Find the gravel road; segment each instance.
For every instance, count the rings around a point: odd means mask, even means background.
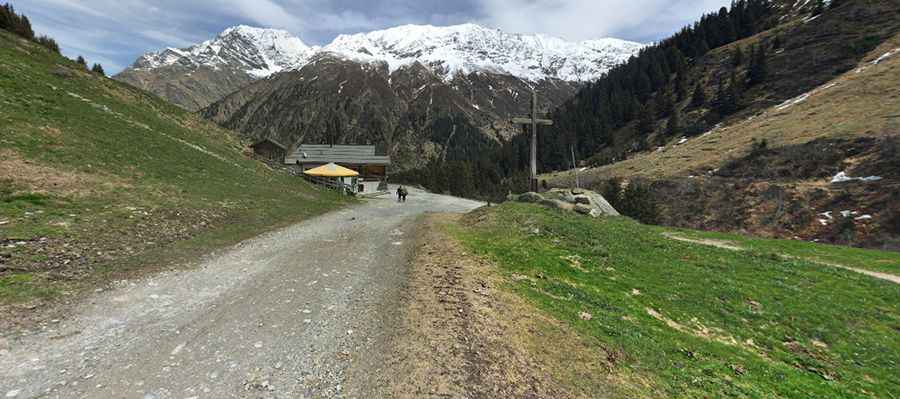
[[[378,198],[240,243],[221,254],[206,258],[198,268],[156,275],[136,281],[123,281],[91,296],[69,317],[28,336],[0,338],[0,398],[274,398],[345,397],[348,385],[354,384],[347,371],[354,362],[364,362],[390,328],[397,298],[407,276],[406,264],[413,245],[417,217],[426,212],[465,212],[482,205],[476,202],[411,190],[408,202],[400,205],[392,196]]]

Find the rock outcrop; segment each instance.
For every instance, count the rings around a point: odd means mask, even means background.
[[[609,203],[602,195],[593,191],[582,189],[553,189],[544,193],[527,192],[519,195],[510,195],[508,199],[513,201],[538,204],[549,208],[558,209],[564,211],[572,211],[584,215],[593,217],[606,216],[620,216],[620,213],[613,207]]]

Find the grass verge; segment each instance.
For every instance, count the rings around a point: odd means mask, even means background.
[[[900,395],[900,386],[895,371],[900,358],[900,285],[849,271],[751,249],[739,251],[673,240],[662,235],[660,228],[642,225],[625,218],[590,219],[525,204],[507,204],[474,212],[453,234],[475,253],[490,258],[512,281],[510,288],[545,312],[571,325],[581,335],[601,341],[609,353],[621,353],[612,367],[645,377],[652,388],[672,397],[888,397]],[[841,259],[864,263],[855,250],[840,254]],[[775,244],[760,244],[768,250]]]

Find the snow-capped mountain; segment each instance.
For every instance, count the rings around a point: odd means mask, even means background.
[[[302,40],[283,30],[257,28],[241,25],[225,30],[213,39],[185,49],[168,48],[159,52],[145,54],[138,59],[131,68],[141,70],[152,70],[168,66],[179,65],[187,68],[204,66],[214,68],[227,67],[231,68],[238,67],[254,77],[263,78],[286,69],[304,65],[314,55],[317,49],[306,45]]]
[[[450,26],[408,25],[366,33],[342,35],[326,46],[309,46],[288,31],[240,26],[230,28],[208,41],[183,49],[169,48],[141,56],[133,65],[122,72],[116,78],[162,96],[190,110],[199,110],[254,81],[287,70],[299,70],[314,60],[327,56],[336,57],[359,63],[383,65],[391,72],[420,63],[449,83],[456,75],[477,72],[510,75],[532,83],[548,79],[579,82],[595,79],[616,65],[625,61],[642,48],[642,44],[615,39],[604,39],[574,42],[544,35],[512,34],[471,24]]]
[[[160,52],[145,54],[131,68],[138,69],[154,69],[171,65],[220,67],[240,65],[250,74],[258,78],[266,77],[283,70],[301,68],[318,53],[327,52],[361,62],[386,63],[391,71],[419,62],[450,78],[458,73],[486,72],[511,75],[531,81],[553,78],[569,81],[582,81],[595,79],[617,64],[624,62],[642,48],[644,44],[609,38],[576,42],[569,42],[553,36],[513,34],[472,24],[463,24],[454,26],[408,25],[365,33],[338,36],[333,42],[323,47],[309,46],[287,31],[240,26],[229,28],[213,39],[185,49],[168,48]]]
[[[552,78],[568,81],[583,81],[595,79],[616,65],[624,62],[642,48],[642,44],[611,38],[578,42],[569,42],[552,36],[512,34],[471,24],[440,27],[426,25],[408,25],[366,33],[339,36],[322,50],[365,62],[385,62],[392,71],[417,62],[432,68],[449,79],[459,73],[485,72],[511,75],[530,81],[537,81]]]

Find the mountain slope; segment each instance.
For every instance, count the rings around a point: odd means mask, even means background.
[[[659,205],[661,223],[686,227],[745,232],[772,237],[788,237],[890,249],[900,249],[900,193],[897,150],[900,140],[895,110],[900,108],[896,96],[900,83],[896,78],[900,28],[900,2],[892,0],[843,1],[815,16],[812,7],[782,7],[790,11],[780,24],[751,37],[710,51],[685,72],[709,92],[718,93],[747,77],[749,66],[733,62],[738,49],[766,47],[768,75],[761,83],[740,89],[736,111],[710,124],[719,94],[708,94],[708,102],[692,107],[689,98],[677,105],[683,128],[674,135],[666,133],[667,119],[656,120],[652,132],[638,135],[635,122],[612,132],[615,144],[593,160],[601,164],[618,161],[580,172],[581,181],[600,189],[610,177],[645,182]],[[572,172],[548,176],[551,185],[572,184]],[[833,179],[841,172],[850,177],[879,176],[877,181]],[[649,151],[635,151],[639,140],[652,144]]]
[[[198,110],[255,80],[304,63],[317,51],[286,31],[238,26],[226,30],[213,39],[185,49],[169,48],[157,53],[149,53],[142,56],[130,67],[114,77],[116,79],[157,94],[189,110]]]
[[[143,268],[165,268],[170,261],[226,245],[264,230],[331,209],[341,201],[317,190],[297,178],[271,169],[245,155],[246,150],[234,134],[147,93],[87,71],[75,63],[27,41],[0,30],[0,138],[0,305],[32,301],[37,297],[54,296],[98,280],[103,282]]]
[[[298,70],[279,74],[246,87],[205,109],[203,115],[227,127],[240,131],[252,138],[274,137],[286,143],[368,143],[384,146],[394,158],[395,166],[400,169],[421,167],[431,159],[476,159],[520,131],[508,122],[509,116],[525,113],[529,104],[531,87],[536,87],[542,94],[545,108],[560,103],[576,91],[576,86],[562,80],[543,80],[539,82],[528,82],[512,76],[480,73],[458,74],[448,81],[444,75],[435,74],[432,69],[416,63],[391,71],[383,64],[358,63],[326,52]]]
[[[533,82],[549,79],[558,79],[570,82],[582,82],[596,78],[613,66],[626,60],[641,48],[642,44],[615,39],[592,40],[575,43],[548,36],[511,34],[471,24],[442,27],[409,25],[361,34],[341,35],[325,47],[309,47],[288,32],[242,26],[230,28],[211,40],[186,49],[170,49],[144,55],[115,78],[155,93],[190,110],[198,110],[253,81],[284,70],[301,69],[316,56],[324,54],[368,64],[386,64],[390,73],[416,63],[424,65],[448,81],[458,74],[480,72],[511,75]]]

